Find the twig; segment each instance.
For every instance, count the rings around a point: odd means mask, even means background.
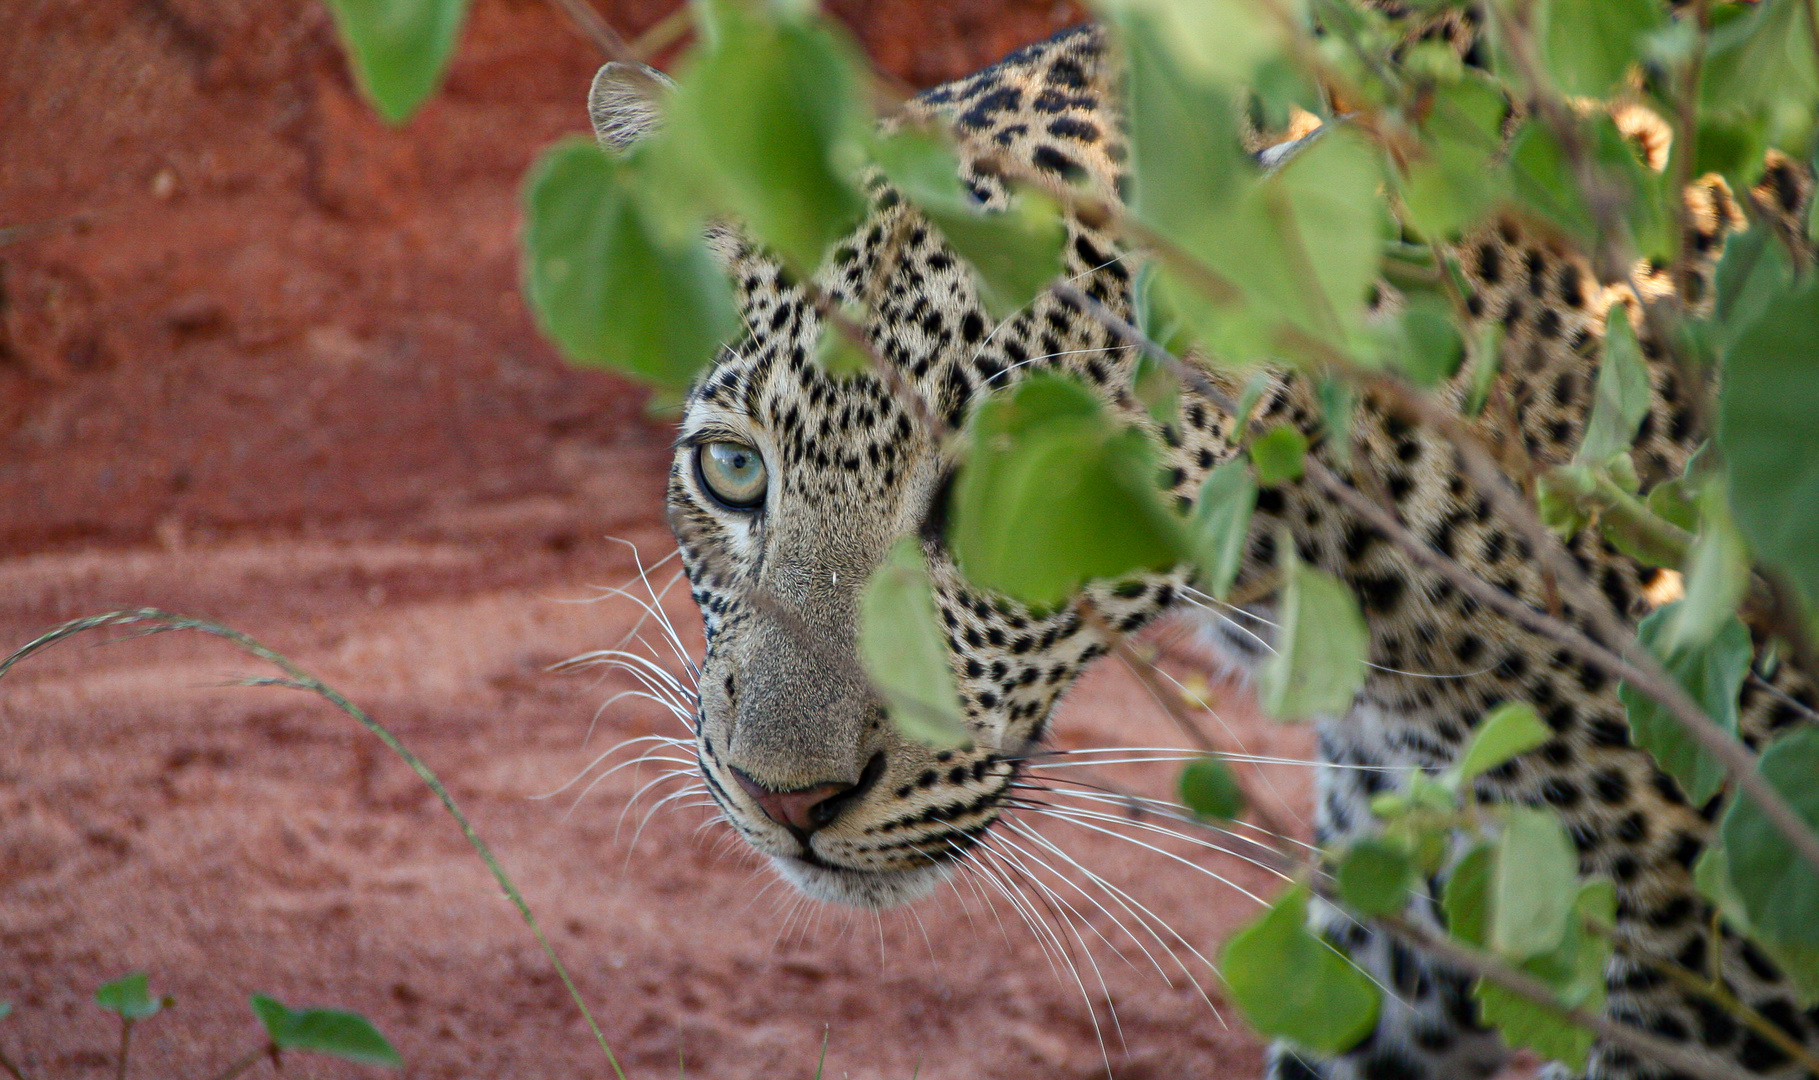
[[[316,694],[364,726],[396,754],[432,789],[533,933],[606,1056],[619,1080],[626,1078],[595,1019],[524,899],[436,775],[386,728],[330,686],[326,685],[290,660],[246,634],[223,625],[151,608],[113,612],[68,622],[27,643],[0,662],[0,679],[19,661],[80,632],[101,627],[146,624],[143,634],[191,630],[219,637],[286,672],[286,679],[251,680],[251,684],[284,686]]]
[[[611,60],[621,62],[637,62],[639,57],[611,27],[587,0],[550,0]]]
[[[116,1080],[125,1080],[126,1074],[131,1032],[133,1027],[133,1017],[122,1016],[121,1039],[116,1071]]]
[[[211,1080],[232,1080],[247,1071],[262,1057],[276,1052],[276,1047],[269,1042],[251,1051],[228,1066],[225,1070],[211,1078]]]
[[[1703,1080],[1753,1080],[1751,1075],[1725,1062],[1690,1051],[1684,1046],[1597,1014],[1562,1004],[1552,990],[1540,980],[1397,916],[1379,917],[1376,922],[1399,938],[1448,964],[1544,1008],[1575,1025],[1591,1030],[1606,1041]]]
[[[693,5],[685,2],[646,30],[630,43],[629,51],[637,61],[648,63],[659,54],[685,37],[693,27]]]

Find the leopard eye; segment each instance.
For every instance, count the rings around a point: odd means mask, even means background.
[[[762,458],[755,448],[741,443],[729,441],[714,441],[696,447],[696,468],[701,484],[711,496],[730,508],[743,510],[752,509],[762,504],[768,487],[768,473]]]

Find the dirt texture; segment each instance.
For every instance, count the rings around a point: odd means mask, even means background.
[[[601,753],[631,738],[685,733],[660,707],[627,697],[624,676],[552,674],[552,663],[618,643],[640,623],[634,602],[602,594],[673,551],[660,514],[669,429],[644,415],[642,391],[611,376],[565,367],[536,333],[517,293],[517,185],[540,146],[585,126],[582,95],[600,56],[545,0],[477,0],[446,87],[407,127],[387,129],[356,96],[318,0],[14,0],[0,5],[0,604],[0,651],[64,619],[150,604],[225,621],[277,647],[366,707],[437,771],[524,891],[630,1077],[782,1077],[835,1077],[1256,1077],[1261,1048],[1226,1009],[1185,942],[1120,934],[1139,903],[1208,956],[1271,882],[1243,860],[1170,842],[1165,855],[1058,821],[1027,820],[1130,898],[1013,878],[1017,903],[977,878],[884,917],[801,905],[689,795],[675,776],[637,796],[671,761],[605,775]],[[140,969],[178,1004],[135,1032],[133,1077],[206,1078],[257,1042],[247,994],[361,1011],[393,1040],[411,1077],[604,1077],[611,1071],[534,939],[424,784],[353,722],[293,690],[220,686],[268,670],[220,642],[192,635],[58,646],[0,682],[0,1002],[0,1049],[36,1080],[113,1075],[118,1030],[89,998],[100,981]],[[833,5],[883,67],[917,87],[961,74],[1080,18],[1071,6],[1013,0],[858,0]],[[1178,745],[1181,737],[1129,674],[1104,666],[1068,699],[1058,726],[1063,747]],[[1307,733],[1262,725],[1230,693],[1217,737],[1259,754],[1306,755]],[[1175,765],[1071,773],[1165,794]],[[600,8],[630,38],[665,15],[669,0]],[[1267,769],[1285,814],[1306,813],[1305,769]],[[372,1076],[376,1070],[293,1054],[288,1076]],[[680,588],[662,601],[687,647],[699,647],[699,621]],[[1086,926],[1062,949],[1032,933],[1022,915]],[[669,671],[682,670],[648,621],[641,630]]]

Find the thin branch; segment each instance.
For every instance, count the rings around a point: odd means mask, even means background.
[[[694,27],[694,12],[692,4],[685,2],[642,33],[629,46],[629,51],[636,60],[647,63],[662,52],[683,39]]]
[[[587,0],[550,0],[553,4],[562,10],[583,34],[591,40],[609,60],[630,63],[638,63],[639,57],[592,6]]]
[[[269,1042],[254,1049],[235,1061],[220,1073],[215,1075],[211,1080],[232,1080],[244,1073],[262,1058],[276,1052],[276,1046]]]
[[[1441,961],[1544,1008],[1575,1025],[1585,1028],[1612,1044],[1704,1080],[1754,1080],[1751,1075],[1729,1063],[1689,1050],[1686,1046],[1615,1021],[1606,1016],[1562,1004],[1549,986],[1535,978],[1396,915],[1374,920],[1396,936]]]

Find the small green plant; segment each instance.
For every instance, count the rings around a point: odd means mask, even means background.
[[[284,1051],[316,1052],[356,1063],[399,1068],[403,1061],[382,1034],[366,1018],[351,1012],[322,1009],[293,1009],[268,996],[253,993],[249,1005],[263,1032],[263,1039],[219,1072],[209,1074],[211,1080],[232,1080],[254,1067],[262,1059],[269,1059],[279,1072]],[[97,1004],[121,1018],[121,1038],[114,1069],[115,1080],[126,1080],[134,1026],[175,1004],[171,997],[150,995],[147,973],[135,972],[101,985],[93,996]],[[0,1068],[15,1080],[33,1080],[17,1063],[0,1051]],[[0,1020],[12,1012],[10,1003],[0,1002]]]

